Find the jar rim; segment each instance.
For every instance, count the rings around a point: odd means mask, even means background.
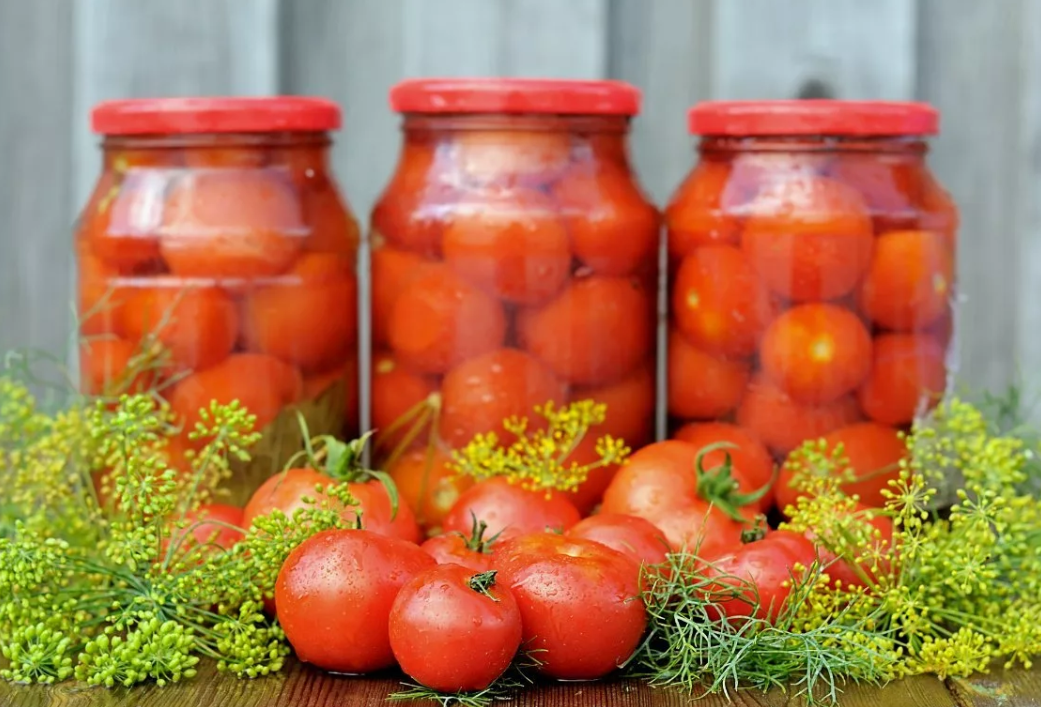
[[[619,115],[632,116],[639,113],[641,93],[635,86],[626,82],[614,80],[576,80],[529,78],[474,78],[425,78],[404,80],[392,87],[389,94],[390,107],[397,113],[479,114],[492,113],[515,114],[598,115]]]
[[[296,96],[194,97],[129,99],[106,101],[96,104],[91,113],[91,128],[94,133],[106,135],[121,135],[294,132],[315,132],[339,129],[341,125],[341,111],[336,103],[325,98]]]
[[[809,135],[898,137],[937,134],[939,126],[939,113],[932,105],[920,102],[890,101],[859,101],[832,99],[798,99],[794,100],[732,101],[707,101],[696,104],[688,110],[688,128],[692,134],[710,136],[805,136]]]

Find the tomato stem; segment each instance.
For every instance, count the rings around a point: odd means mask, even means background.
[[[739,493],[737,480],[733,477],[733,463],[729,453],[724,451],[724,459],[721,464],[709,470],[705,470],[704,461],[706,454],[722,449],[737,448],[735,444],[728,442],[718,442],[706,446],[699,450],[694,463],[697,482],[696,491],[699,497],[717,507],[731,519],[741,522],[747,522],[747,517],[740,512],[741,507],[753,504],[762,498],[770,488],[769,483],[750,493]]]
[[[741,537],[742,544],[747,544],[759,541],[765,537],[767,529],[765,517],[761,514],[757,516],[752,528],[742,530]]]
[[[489,590],[495,585],[495,578],[497,571],[493,570],[487,572],[476,574],[471,577],[468,582],[468,586],[474,591],[488,597],[494,601],[498,602],[499,600],[491,594]]]
[[[478,520],[475,513],[471,510],[472,524],[471,536],[464,537],[466,549],[482,554],[490,554],[490,547],[499,536],[500,532],[495,534],[489,538],[485,539],[484,534],[487,530],[487,524],[482,520]]]

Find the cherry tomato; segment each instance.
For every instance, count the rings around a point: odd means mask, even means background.
[[[389,339],[398,359],[416,371],[427,373],[443,373],[466,360],[498,349],[505,340],[507,322],[502,305],[446,268],[432,267],[414,280],[398,295],[390,318]]]
[[[862,419],[856,400],[852,395],[842,397],[833,402],[815,406],[796,402],[776,385],[759,377],[753,379],[736,415],[737,424],[752,431],[774,454],[785,454],[809,439],[816,439],[833,430]]]
[[[719,577],[718,582],[708,593],[725,616],[731,619],[750,616],[773,622],[783,610],[791,591],[793,580],[797,580],[819,559],[813,542],[800,533],[780,530],[769,532],[760,540],[741,545],[719,557],[709,557],[711,564],[705,573],[711,577]],[[745,586],[740,582],[748,582],[752,586]]]
[[[539,652],[539,673],[558,679],[595,679],[607,675],[627,660],[638,646],[646,624],[645,610],[640,594],[638,565],[628,557],[599,543],[551,534],[533,534],[506,542],[497,552],[501,565],[500,578],[513,592],[521,612],[524,644]]]
[[[349,206],[341,195],[332,180],[326,177],[317,177],[324,169],[317,160],[311,163],[318,166],[304,167],[318,178],[312,180],[300,191],[305,222],[310,230],[303,243],[304,250],[310,252],[335,253],[348,256],[354,266],[361,239],[360,227]]]
[[[310,537],[290,553],[278,575],[275,592],[279,623],[299,659],[323,669],[344,673],[367,673],[392,666],[395,661],[389,638],[389,621],[394,598],[405,584],[423,571],[436,565],[435,561],[414,544],[363,530],[324,530]]]
[[[667,379],[668,411],[670,415],[685,419],[707,419],[723,416],[737,407],[744,393],[750,376],[750,366],[746,361],[721,357],[706,352],[691,344],[682,333],[672,329],[668,334]]]
[[[694,169],[673,196],[664,214],[667,231],[668,251],[671,257],[676,258],[692,254],[702,245],[737,244],[740,232],[740,223],[733,211],[742,195],[748,197],[754,194],[746,194],[732,179],[731,165],[723,160],[703,159]]]
[[[356,347],[358,335],[358,302],[357,281],[344,256],[322,254],[309,254],[302,257],[286,277],[286,283],[263,286],[247,295],[242,308],[243,334],[248,350],[274,355],[309,372],[323,369],[346,359]]]
[[[551,190],[565,221],[575,255],[596,274],[612,276],[629,276],[643,264],[655,261],[658,246],[659,218],[656,209],[649,203],[632,177],[625,169],[604,163],[597,168],[570,169]]]
[[[804,403],[819,404],[831,402],[856,389],[870,372],[872,348],[870,335],[860,319],[850,311],[832,304],[807,304],[794,307],[781,315],[768,327],[763,337],[760,352],[760,362],[767,377],[778,385],[794,399]]]
[[[389,354],[376,354],[372,366],[371,395],[371,423],[376,432],[377,445],[381,448],[391,449],[413,430],[415,425],[421,424],[419,409],[437,390],[436,382],[431,377],[415,373],[402,366]],[[417,435],[413,444],[422,444],[426,441],[421,435]]]
[[[571,155],[571,140],[569,135],[556,131],[526,130],[519,126],[507,126],[500,130],[492,129],[473,131],[460,131],[454,135],[447,152],[453,168],[450,179],[459,186],[518,185],[540,188],[546,187],[558,178],[568,166]]]
[[[451,467],[451,459],[442,449],[416,449],[404,453],[388,467],[387,471],[396,484],[401,500],[411,508],[419,524],[425,528],[437,528],[465,490],[473,484],[472,479],[456,474]]]
[[[366,481],[352,482],[348,485],[352,496],[357,500],[361,515],[361,528],[383,535],[400,539],[417,544],[422,541],[422,533],[414,514],[409,505],[399,498],[395,510],[386,486],[376,478]]]
[[[517,327],[524,348],[547,363],[557,374],[575,385],[600,385],[615,381],[632,371],[651,354],[654,343],[653,299],[635,280],[623,278],[590,277],[575,280],[561,295],[541,308],[523,310],[518,314]]]
[[[743,357],[753,354],[760,337],[773,312],[773,308],[767,291],[759,284],[741,251],[731,246],[707,246],[698,249],[681,260],[674,282],[671,299],[674,321],[679,330],[695,345],[707,352],[717,355]]]
[[[446,181],[445,164],[438,159],[438,150],[431,143],[407,139],[394,175],[374,207],[372,214],[373,236],[381,237],[401,248],[426,256],[440,255],[441,239],[445,224],[446,205],[455,203],[455,191]]]
[[[605,421],[591,428],[588,435],[598,437],[608,435],[621,439],[634,448],[642,446],[651,440],[654,434],[654,416],[656,393],[655,371],[652,363],[647,363],[616,383],[599,387],[577,387],[570,389],[569,400],[573,402],[591,399],[606,406]]]
[[[940,234],[927,231],[898,231],[884,234],[878,237],[873,258],[859,292],[859,304],[864,313],[875,323],[892,330],[909,331],[925,328],[934,323],[949,309],[949,303],[953,293],[954,267],[953,253],[949,251]]]
[[[901,461],[906,458],[908,453],[906,445],[895,428],[871,422],[864,422],[840,428],[824,436],[825,447],[821,452],[827,455],[840,454],[848,463],[835,471],[839,473],[851,472],[856,481],[842,484],[843,491],[849,495],[856,495],[865,507],[883,508],[887,502],[881,491],[889,489],[888,481],[898,479]],[[776,488],[776,494],[779,508],[783,511],[787,506],[795,506],[797,498],[805,494],[792,486],[796,470],[790,457],[781,469]]]
[[[185,434],[193,430],[200,419],[200,409],[208,408],[213,400],[226,405],[237,399],[248,412],[256,417],[255,430],[261,431],[273,422],[283,408],[300,400],[303,390],[302,379],[298,370],[274,357],[257,354],[234,354],[215,366],[188,376],[177,382],[167,397],[172,411],[182,423]],[[207,440],[189,443],[194,448],[200,448]]]
[[[861,409],[872,419],[878,422],[893,425],[910,423],[920,413],[932,408],[938,402],[946,387],[947,372],[944,346],[930,335],[889,334],[875,338],[871,371],[858,392]]]
[[[667,540],[659,529],[647,520],[636,516],[612,513],[602,513],[582,520],[565,533],[565,537],[582,539],[599,543],[626,555],[638,564],[654,565],[663,562],[671,549]]]
[[[693,445],[700,449],[722,442],[731,445],[725,448],[716,449],[705,454],[704,463],[707,468],[717,466],[724,461],[725,456],[729,456],[734,468],[749,480],[751,486],[757,489],[767,486],[772,486],[774,482],[774,462],[767,448],[752,431],[733,424],[717,422],[690,423],[680,428],[674,433],[673,438]],[[760,501],[760,507],[766,509],[771,505],[773,498],[772,489]]]
[[[274,276],[285,272],[291,267],[301,248],[306,231],[299,201],[290,184],[275,173],[250,169],[195,171],[175,182],[162,210],[161,245],[162,256],[173,274],[183,277],[242,278],[246,279]]]
[[[568,233],[550,198],[535,189],[516,188],[487,190],[474,193],[455,207],[449,224],[444,231],[442,246],[445,262],[463,278],[494,297],[521,304],[537,304],[547,301],[560,291],[568,278],[571,262]]]
[[[200,370],[208,368],[220,362],[230,354],[238,335],[239,325],[234,303],[222,289],[209,287],[183,288],[181,281],[156,281],[154,287],[140,288],[128,293],[117,311],[117,329],[122,337],[136,343],[151,334],[169,350],[174,368]]]
[[[77,244],[77,312],[79,319],[79,332],[81,336],[89,336],[115,333],[117,329],[121,308],[131,290],[114,284],[119,272]]]
[[[534,413],[534,407],[552,401],[559,404],[565,400],[565,387],[553,372],[543,363],[529,354],[515,349],[501,349],[468,360],[451,369],[444,378],[442,385],[442,403],[440,423],[440,438],[452,447],[461,447],[468,443],[479,433],[495,432],[504,444],[511,444],[515,437],[502,428],[502,423],[507,417],[526,416],[534,428],[540,424]]]
[[[750,215],[742,235],[742,248],[753,268],[772,290],[785,297],[798,301],[810,301],[836,298],[851,292],[867,269],[870,262],[873,244],[872,226],[865,203],[856,190],[837,181],[822,177],[802,175],[767,183],[749,206]]]
[[[502,540],[528,533],[537,533],[549,530],[565,531],[579,521],[581,517],[577,509],[564,495],[556,493],[547,497],[546,493],[527,490],[500,477],[478,482],[464,492],[445,518],[442,527],[444,533],[456,532],[463,533],[471,532],[474,518],[485,523],[489,532]]]
[[[136,346],[126,339],[87,339],[80,344],[80,374],[82,391],[89,395],[100,395],[113,396],[123,393],[142,393],[151,388],[154,383],[154,372],[145,370],[131,371],[130,365],[135,355],[139,353]]]
[[[161,171],[149,170],[126,175],[107,170],[98,183],[79,222],[77,237],[83,239],[92,253],[117,270],[128,273],[159,259],[160,245],[156,235],[161,211],[162,192],[167,183],[167,175]]]
[[[374,242],[370,257],[372,317],[371,321],[373,342],[378,345],[385,345],[389,343],[389,329],[394,306],[400,293],[414,280],[423,274],[430,263],[414,253]]]
[[[493,548],[498,537],[485,538],[487,526],[483,521],[475,521],[471,532],[468,536],[460,532],[443,533],[426,540],[420,547],[429,554],[440,564],[456,564],[476,572],[487,572],[493,568]]]
[[[405,673],[422,685],[444,693],[483,691],[508,668],[521,644],[522,636],[521,613],[511,591],[495,579],[496,573],[475,574],[472,570],[456,565],[442,565],[423,572],[404,585],[394,600],[389,619],[389,637],[394,656]]]
[[[828,169],[829,176],[855,189],[864,200],[872,219],[876,232],[912,226],[918,214],[914,201],[921,171],[914,161],[902,156],[881,156],[877,154],[852,154],[837,155]]]

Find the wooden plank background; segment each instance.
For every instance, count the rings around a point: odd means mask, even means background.
[[[931,163],[962,207],[960,374],[968,385],[998,387],[1020,376],[1030,390],[1041,390],[1041,76],[1041,0],[460,0],[0,0],[0,349],[31,345],[60,351],[70,326],[69,228],[96,174],[96,141],[87,130],[88,108],[99,99],[163,95],[300,93],[329,95],[344,105],[347,123],[336,148],[336,169],[355,210],[364,217],[395,163],[398,125],[386,105],[386,89],[401,77],[427,75],[534,75],[583,78],[616,77],[636,82],[645,92],[645,110],[635,126],[633,150],[640,177],[654,198],[663,203],[692,162],[691,141],[684,131],[684,108],[698,99],[821,96],[929,100],[942,110],[942,136],[935,141]]]

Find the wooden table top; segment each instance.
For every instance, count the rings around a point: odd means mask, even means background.
[[[400,689],[400,683],[392,679],[368,679],[331,676],[293,661],[278,675],[250,681],[217,674],[211,663],[200,665],[199,675],[190,681],[162,688],[151,685],[109,690],[67,683],[52,687],[25,687],[0,682],[0,707],[357,707],[384,704],[385,695]],[[927,676],[892,683],[883,688],[849,686],[839,702],[842,707],[1021,707],[1041,707],[1041,665],[1029,671],[997,672],[965,681],[943,680]],[[784,694],[743,691],[733,696],[731,703],[719,695],[696,700],[676,692],[650,688],[639,682],[614,681],[583,684],[555,684],[526,690],[515,701],[495,703],[520,707],[675,707],[694,704],[700,707],[723,707],[727,705],[781,707],[787,704]],[[413,705],[417,707],[434,703],[407,702],[390,704]]]

